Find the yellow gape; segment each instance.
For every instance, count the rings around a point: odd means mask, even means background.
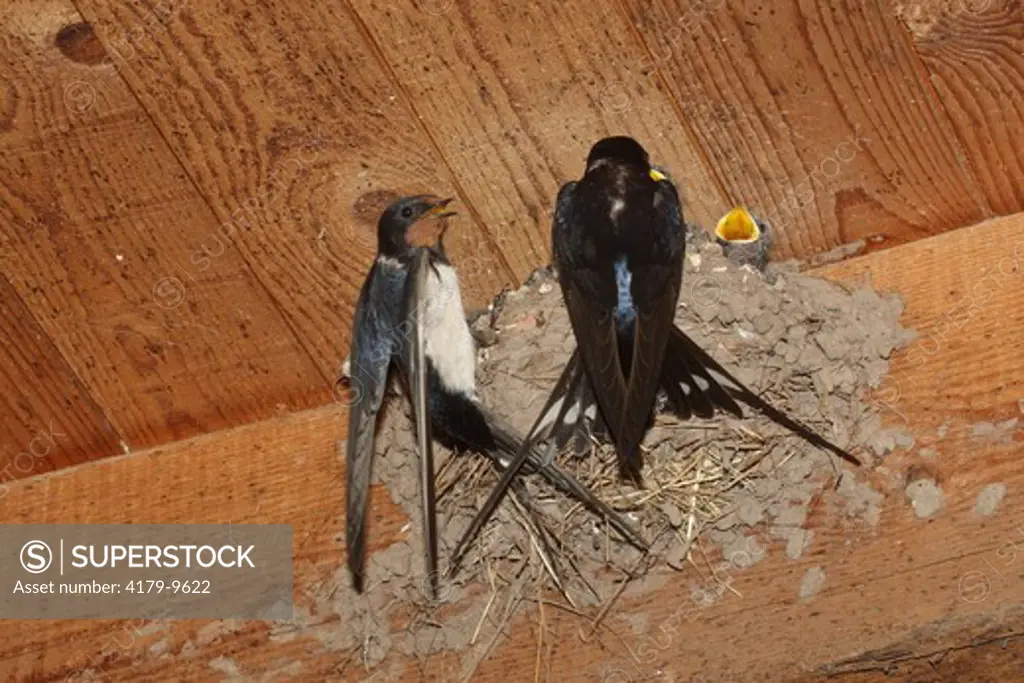
[[[650,176],[653,180],[658,181],[665,180],[666,176],[662,173],[652,168],[650,171]]]
[[[720,219],[715,230],[715,236],[724,241],[738,243],[748,243],[755,242],[760,236],[760,230],[750,213],[742,207],[736,207]]]

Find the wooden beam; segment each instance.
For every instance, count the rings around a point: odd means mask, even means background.
[[[337,405],[253,424],[83,466],[65,469],[7,485],[0,501],[0,522],[7,524],[40,523],[268,523],[272,520],[293,525],[296,605],[310,606],[308,597],[343,565],[343,554],[338,542],[342,532],[344,471],[335,440],[344,438],[346,411]],[[0,620],[0,677],[4,680],[49,679],[90,680],[85,671],[91,668],[94,679],[142,676],[147,665],[156,674],[169,663],[155,660],[134,671],[125,642],[141,650],[153,644],[153,639],[136,633],[140,622],[110,621],[21,622]],[[379,486],[371,496],[372,551],[404,538],[402,513]],[[150,635],[166,636],[173,652],[197,638],[195,630],[211,623],[190,621],[164,624]],[[275,657],[303,658],[301,641],[285,645],[259,666],[268,667]],[[266,623],[244,624],[237,637],[268,639]],[[210,677],[204,652],[202,661],[196,660],[195,677],[182,673],[184,679]],[[322,658],[320,671],[328,671],[329,658]],[[322,615],[314,622],[330,620]]]
[[[272,416],[280,407],[295,411],[330,399],[330,386],[272,301],[230,244],[222,246],[212,268],[202,271],[191,265],[191,255],[206,245],[213,249],[221,226],[155,126],[120,77],[125,59],[138,61],[164,28],[158,21],[138,24],[130,54],[121,40],[109,51],[101,46],[70,2],[39,3],[17,0],[0,9],[0,63],[4,64],[6,105],[0,111],[0,267],[30,315],[127,448],[141,448]],[[101,457],[123,451],[118,443],[69,430],[78,457]],[[33,384],[16,386],[14,400],[31,400]]]
[[[551,215],[560,184],[581,177],[590,145],[602,136],[629,133],[645,144],[654,162],[669,170],[678,182],[689,220],[711,225],[729,209],[671,97],[656,78],[638,78],[634,72],[646,60],[648,52],[619,4],[571,0],[555,3],[469,3],[444,0],[422,3],[395,3],[377,0],[352,0],[357,14],[382,50],[412,108],[425,123],[460,186],[466,191],[487,230],[518,278],[523,279],[539,264],[549,263]]]
[[[698,145],[704,150],[729,201],[742,203],[774,225],[778,255],[809,256],[853,241],[870,239],[889,246],[977,222],[988,216],[980,189],[961,160],[952,123],[930,85],[904,29],[887,4],[844,1],[826,3],[802,2],[768,5],[758,1],[625,0],[652,55],[645,71],[662,77],[683,109]]]
[[[983,2],[923,3],[890,0],[890,4],[905,26],[927,71],[938,102],[951,119],[960,148],[983,194],[987,209],[996,216],[1024,210],[1024,147],[1020,143],[1024,136],[1024,5],[1018,0],[987,0]]]
[[[622,603],[596,638],[580,642],[576,617],[548,613],[549,627],[560,636],[549,666],[554,679],[642,680],[660,671],[679,680],[808,680],[843,671],[849,680],[873,680],[859,671],[910,666],[951,652],[956,661],[1007,667],[986,648],[969,661],[971,645],[1018,637],[1024,630],[1024,560],[1012,544],[1024,541],[1024,475],[1020,468],[1022,429],[1011,430],[1005,440],[974,434],[972,423],[1020,414],[1019,388],[1024,382],[1020,311],[1024,308],[1024,214],[937,236],[824,269],[821,273],[841,280],[868,276],[879,288],[903,293],[907,306],[903,323],[925,333],[914,344],[927,344],[928,332],[984,283],[989,295],[975,306],[965,324],[951,327],[925,363],[911,363],[915,345],[897,353],[892,378],[904,372],[905,392],[889,394],[887,420],[894,424],[906,417],[918,443],[912,451],[892,453],[871,477],[886,496],[877,528],[853,528],[828,513],[811,517],[815,543],[801,559],[792,562],[775,546],[766,560],[733,576],[737,593],[693,614],[689,573]],[[212,678],[211,660],[225,656],[247,677],[275,670],[303,678],[330,677],[347,654],[333,649],[327,633],[346,626],[316,607],[309,594],[346,579],[342,547],[343,467],[334,444],[346,427],[343,408],[330,406],[16,482],[0,504],[0,522],[269,522],[294,524],[297,603],[313,615],[286,638],[266,623],[175,622],[150,625],[126,649],[113,644],[127,622],[0,622],[0,670],[12,677],[61,678],[81,667],[98,666],[113,680]],[[507,671],[533,671],[536,656],[531,612],[513,622],[507,637],[478,668],[475,681],[507,680]],[[928,465],[945,492],[946,506],[931,522],[916,519],[902,492],[907,469],[923,462],[922,445],[938,451]],[[400,537],[405,518],[383,490],[374,491],[374,537],[382,546]],[[431,680],[447,680],[460,671],[460,654],[448,654],[405,666]],[[981,487],[998,482],[1007,485],[1007,494],[995,515],[980,518],[973,510]],[[813,599],[799,599],[800,578],[812,567],[821,567],[827,580]],[[634,636],[622,615],[645,613],[647,633]],[[158,643],[164,655],[147,654]]]
[[[4,493],[8,482],[84,461],[97,453],[117,453],[121,437],[83,386],[44,330],[40,327],[5,277],[0,278],[0,407],[0,494]]]
[[[151,42],[149,51],[124,64],[121,73],[221,223],[232,226],[227,234],[326,377],[333,377],[348,350],[352,312],[358,292],[376,251],[376,220],[390,195],[428,193],[461,198],[461,207],[444,241],[456,261],[472,257],[488,265],[465,284],[466,298],[475,306],[486,302],[513,277],[469,209],[472,199],[459,193],[420,122],[390,78],[376,48],[345,3],[230,0],[222,3],[183,3]],[[162,3],[158,0],[127,4],[84,0],[80,6],[107,46],[129,33]],[[219,261],[209,271],[219,272]]]

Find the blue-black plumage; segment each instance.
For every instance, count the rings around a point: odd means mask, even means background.
[[[346,458],[346,540],[349,567],[357,590],[362,591],[365,560],[365,518],[368,504],[376,420],[385,393],[389,370],[394,360],[408,374],[410,359],[407,342],[409,335],[405,321],[410,291],[410,271],[418,253],[408,240],[409,229],[425,217],[442,218],[450,214],[445,209],[450,202],[431,195],[420,195],[401,199],[389,206],[378,223],[378,254],[360,292],[353,319],[352,345],[349,358],[348,380],[352,388]],[[430,474],[428,490],[423,492],[427,572],[436,577],[436,527],[432,496],[429,487],[433,485],[432,468],[427,458],[420,467]],[[429,435],[418,430],[418,443],[429,441]]]
[[[681,207],[674,184],[652,168],[647,151],[632,138],[619,136],[602,139],[591,148],[582,179],[565,184],[559,194],[553,229],[553,251],[561,285],[585,370],[593,386],[596,399],[616,445],[624,475],[638,482],[641,465],[639,445],[649,421],[660,382],[662,364],[680,288],[685,241]]]
[[[547,440],[550,448],[560,448],[570,442],[589,445],[591,435],[607,435],[615,445],[622,475],[639,484],[642,465],[640,443],[653,418],[656,398],[661,390],[680,417],[711,417],[717,409],[742,417],[738,399],[814,444],[858,465],[857,459],[753,394],[673,324],[683,273],[685,233],[681,204],[674,184],[663,172],[651,166],[647,151],[633,138],[618,136],[601,139],[590,150],[582,179],[564,184],[557,196],[552,232],[554,262],[577,346],[523,444],[525,448],[506,471],[478,514],[478,518],[492,513],[523,460],[525,449]]]
[[[425,218],[446,218],[449,201],[428,194],[400,199],[384,212],[378,226],[379,252],[360,293],[355,312],[348,375],[355,394],[350,410],[347,462],[346,533],[349,565],[356,590],[362,590],[365,555],[365,520],[371,474],[375,425],[392,363],[396,366],[412,399],[417,425],[427,570],[436,596],[437,549],[431,437],[451,448],[485,454],[499,467],[506,467],[521,445],[521,438],[487,412],[477,396],[475,381],[475,349],[463,307],[458,279],[443,247],[443,229],[432,246],[416,246],[409,240],[410,229]],[[527,458],[531,470],[540,472],[551,485],[572,496],[607,520],[636,546],[646,549],[646,544],[631,526],[555,463],[543,464],[538,453]]]

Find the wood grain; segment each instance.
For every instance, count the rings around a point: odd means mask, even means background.
[[[933,239],[916,242],[897,251],[877,253],[872,259],[855,259],[820,269],[830,277],[862,281],[878,291],[899,291],[906,301],[905,319],[920,335],[896,359],[891,375],[876,391],[877,404],[887,407],[891,419],[937,430],[947,419],[968,424],[993,419],[1004,420],[1024,416],[1021,387],[1012,373],[1024,356],[1024,340],[1018,335],[1006,335],[1007,330],[1024,329],[1024,232],[1020,215],[995,219]]]
[[[0,114],[0,250],[0,263],[15,292],[129,448],[139,448],[270,416],[281,406],[295,410],[330,399],[330,387],[264,291],[232,248],[224,248],[211,270],[187,269],[191,253],[216,240],[220,225],[118,73],[123,57],[112,57],[83,29],[62,42],[56,39],[62,30],[83,20],[68,2],[55,2],[41,8],[36,2],[5,3],[0,28],[0,58],[9,92]],[[110,455],[106,441],[90,457]],[[136,40],[141,51],[148,33]],[[89,448],[89,437],[76,447]],[[120,45],[114,55],[128,55]]]
[[[937,683],[941,681],[952,681],[976,683],[1017,679],[1024,663],[1024,639],[1015,634],[1007,634],[1003,637],[994,636],[991,641],[948,650],[941,650],[927,656],[914,656],[898,657],[872,667],[865,666],[863,670],[833,675],[831,679],[845,683],[890,683],[895,680],[907,683]]]
[[[7,524],[38,523],[172,523],[189,519],[190,523],[257,524],[275,521],[292,525],[295,563],[295,599],[297,608],[310,609],[314,595],[343,571],[342,533],[344,472],[335,441],[344,438],[347,410],[335,405],[199,437],[70,470],[63,470],[10,485],[9,495],[0,500],[0,522]],[[29,629],[15,621],[0,620],[0,679],[5,680],[115,680],[125,677],[166,676],[167,659],[133,663],[131,650],[148,648],[157,639],[169,639],[172,653],[187,645],[209,645],[211,640],[196,631],[211,624],[207,621],[162,622],[158,629],[144,629],[140,621],[104,621],[34,622]],[[312,652],[308,636],[341,626],[328,614],[313,614],[307,619],[308,631],[294,639],[282,636],[280,627],[270,643],[270,623],[238,622],[238,632],[220,643],[229,657],[243,643],[257,639],[267,658],[258,662],[261,672],[273,670],[275,660],[309,659],[317,671],[328,672],[337,662],[337,652]],[[371,495],[372,517],[371,552],[407,537],[402,527],[407,520],[382,487],[374,486]],[[207,680],[214,677],[204,650],[193,669],[176,671],[172,676],[181,680]]]
[[[1019,0],[988,0],[929,3],[905,3],[893,0],[894,8],[907,27],[916,49],[929,73],[938,101],[951,118],[962,151],[984,194],[988,209],[998,216],[1024,210],[1024,98],[1024,7]]]
[[[560,184],[581,177],[591,144],[609,134],[631,134],[647,148],[654,162],[665,167],[677,180],[685,202],[687,219],[712,225],[728,208],[697,147],[689,137],[673,101],[657,78],[638,78],[633,74],[648,56],[628,17],[616,3],[595,3],[581,0],[551,3],[440,1],[401,4],[379,0],[353,0],[357,13],[382,50],[412,108],[428,128],[491,238],[520,280],[550,259],[550,226],[554,202]]]
[[[769,544],[769,558],[731,576],[737,592],[695,612],[689,590],[710,580],[692,571],[670,577],[659,587],[622,601],[606,621],[607,628],[585,643],[576,634],[587,621],[548,608],[545,621],[554,644],[540,662],[548,680],[802,680],[876,680],[868,675],[888,668],[911,672],[914,663],[951,657],[949,672],[1015,670],[989,648],[971,647],[1024,634],[1024,561],[1013,548],[1024,528],[1024,474],[1020,469],[1022,429],[1010,430],[1008,440],[980,438],[970,429],[975,420],[1005,418],[1024,379],[1024,354],[1019,353],[1020,282],[1009,279],[974,311],[969,324],[952,327],[927,364],[907,364],[913,346],[895,356],[911,384],[943,371],[950,398],[907,392],[892,404],[908,417],[918,445],[910,452],[894,452],[870,477],[886,495],[877,527],[850,524],[839,511],[811,516],[814,543],[800,560],[788,561],[781,546]],[[328,577],[345,581],[341,535],[343,468],[334,446],[345,425],[341,407],[327,407],[13,483],[0,508],[2,522],[273,522],[294,524],[297,602],[308,606],[307,592]],[[229,658],[246,678],[268,673],[278,680],[361,680],[370,674],[354,666],[338,672],[348,654],[332,650],[330,632],[346,626],[320,612],[283,638],[279,626],[253,622],[178,622],[146,625],[122,648],[130,622],[0,622],[0,672],[16,679],[60,679],[97,662],[109,680],[219,680],[216,657]],[[858,258],[823,271],[833,278],[869,277],[880,287],[903,293],[908,304],[903,324],[927,331],[944,318],[941,300],[957,301],[945,288],[977,282],[1002,262],[1009,278],[1019,278],[1024,235],[1024,214]],[[512,670],[532,677],[536,664],[536,611],[532,608],[515,621],[473,679],[503,682]],[[902,491],[909,466],[923,463],[916,449],[928,444],[939,453],[930,464],[946,496],[945,506],[931,522],[916,519]],[[479,649],[414,662],[391,657],[384,669],[424,680],[450,680]],[[398,539],[405,518],[378,489],[375,538]],[[992,482],[1005,482],[1008,491],[996,514],[984,519],[973,512],[979,489]],[[825,571],[826,584],[814,598],[799,600],[799,584],[805,572],[816,565]],[[634,633],[627,618],[641,615],[646,625]],[[168,649],[160,656],[148,650],[159,641]],[[935,424],[946,424],[946,438],[937,439]],[[1005,346],[1019,352],[992,351]]]
[[[194,3],[182,8],[152,40],[153,51],[126,64],[122,73],[220,221],[236,221],[229,236],[326,376],[333,376],[348,349],[353,304],[376,249],[376,224],[383,195],[430,192],[446,196],[459,195],[422,126],[389,79],[385,68],[345,4],[305,1],[288,4],[233,0],[215,5]],[[114,4],[89,0],[80,4],[105,43],[130,29],[157,3]],[[463,206],[445,241],[456,262],[471,256],[496,265],[502,262],[466,209],[471,198],[460,196]],[[474,273],[463,287],[472,306],[488,301],[512,276],[502,266]]]
[[[0,450],[0,497],[6,494],[8,482],[84,461],[95,453],[119,453],[121,437],[83,386],[44,330],[40,327],[5,277],[0,276]]]
[[[778,254],[804,257],[864,238],[891,245],[974,223],[988,215],[983,195],[955,144],[955,130],[930,87],[904,29],[890,9],[878,3],[798,1],[779,5],[750,0],[704,0],[694,3],[678,0],[626,1],[652,56],[650,69],[662,74],[687,116],[693,137],[704,152],[729,201],[744,204],[774,225]]]

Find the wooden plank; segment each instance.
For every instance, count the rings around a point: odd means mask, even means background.
[[[694,138],[704,150],[729,201],[745,204],[774,225],[779,256],[808,256],[861,239],[893,245],[977,222],[989,215],[981,190],[960,162],[953,125],[935,97],[906,34],[891,10],[881,4],[837,0],[827,3],[804,1],[769,5],[753,0],[654,1],[626,0],[651,54],[645,69],[662,74],[687,116]]]
[[[10,484],[9,495],[0,500],[0,521],[5,524],[40,523],[171,523],[175,522],[257,524],[274,520],[293,525],[296,603],[309,606],[308,595],[343,565],[342,532],[344,472],[335,441],[344,438],[347,410],[336,405],[248,425]],[[90,680],[82,669],[92,666],[95,679],[156,676],[167,663],[154,660],[148,673],[143,669],[134,669],[129,654],[111,642],[114,634],[118,643],[141,647],[153,644],[134,632],[139,622],[108,621],[33,622],[30,628],[11,620],[0,621],[0,680],[45,679],[77,675],[67,680]],[[371,549],[382,548],[405,537],[403,514],[381,487],[375,487],[370,498],[374,510]],[[186,681],[210,677],[205,658],[190,672],[183,670],[173,676]],[[243,632],[265,639],[268,635],[266,623],[244,624]],[[191,634],[209,622],[188,621],[174,626]],[[302,648],[285,644],[275,656],[299,657]],[[322,661],[323,672],[332,664]]]
[[[347,351],[354,301],[376,249],[376,207],[383,193],[410,194],[424,192],[460,196],[462,215],[454,221],[445,241],[456,261],[472,256],[487,264],[464,287],[470,304],[487,302],[512,277],[467,208],[470,198],[460,195],[422,127],[391,80],[345,3],[230,0],[221,4],[192,3],[178,11],[152,40],[153,50],[125,64],[122,73],[221,222],[240,219],[229,235],[325,375],[333,376]],[[156,0],[129,4],[88,1],[79,4],[106,44],[126,32],[157,4]]]
[[[939,102],[951,118],[963,152],[992,212],[998,215],[1024,210],[1024,149],[1020,143],[1024,136],[1024,7],[1019,0],[996,0],[928,3],[892,1],[892,6],[907,27],[917,51],[927,70]]]
[[[6,495],[8,482],[84,461],[96,453],[110,454],[119,452],[121,438],[63,358],[50,338],[34,319],[6,278],[0,276],[0,449],[0,497]]]
[[[977,683],[1017,679],[1024,668],[1024,642],[1019,633],[1007,633],[992,636],[991,640],[961,647],[937,651],[926,655],[900,657],[878,662],[872,667],[868,662],[859,670],[832,674],[829,680],[841,683],[890,683],[895,680],[907,683],[937,683],[941,681],[951,681]],[[812,680],[810,676],[798,680]]]
[[[111,58],[86,30],[60,32],[83,21],[70,2],[39,4],[21,0],[5,4],[0,25],[0,57],[11,97],[0,122],[0,141],[6,151],[0,159],[0,263],[16,292],[130,448],[138,448],[270,416],[281,406],[297,410],[330,399],[330,387],[267,295],[232,248],[223,249],[207,271],[192,266],[191,256],[205,245],[214,250],[220,225],[118,73],[128,54],[122,45]],[[141,39],[134,34],[139,53],[162,25],[145,23]],[[111,454],[102,441],[93,457]]]
[[[895,357],[907,383],[925,385],[940,372],[948,393],[940,396],[907,391],[891,402],[890,423],[907,414],[919,447],[929,445],[940,453],[930,464],[947,496],[944,509],[931,522],[916,520],[902,492],[907,469],[923,460],[916,452],[892,454],[871,477],[887,495],[877,528],[856,530],[825,514],[810,517],[815,542],[800,560],[788,561],[781,547],[771,545],[768,559],[731,577],[737,593],[694,613],[689,590],[698,577],[689,571],[636,598],[623,600],[606,622],[609,628],[585,643],[576,634],[588,621],[547,610],[548,626],[558,639],[547,666],[552,680],[638,681],[659,676],[668,680],[822,680],[829,672],[852,673],[925,661],[953,648],[965,662],[971,645],[1024,633],[1024,563],[1010,545],[1024,532],[1024,478],[1020,428],[1006,442],[972,436],[972,422],[1007,417],[1024,378],[1019,316],[1024,294],[1024,214],[865,256],[822,271],[835,279],[869,276],[881,288],[903,292],[907,302],[904,324],[923,331],[922,339],[960,300],[950,286],[969,293],[1003,264],[1003,274],[963,326],[953,325],[926,364],[909,363],[914,345]],[[342,408],[327,407],[17,482],[0,505],[1,522],[271,522],[295,524],[296,594],[299,603],[328,576],[345,581],[342,547],[342,465],[334,444],[345,428]],[[213,627],[207,621],[152,625],[123,648],[111,646],[112,638],[136,627],[128,622],[0,622],[0,672],[11,678],[59,679],[96,661],[110,680],[211,679],[217,675],[210,662],[226,656],[248,677],[275,671],[280,679],[337,679],[336,667],[348,655],[331,649],[329,632],[346,626],[323,612],[288,638],[272,637],[268,624],[244,621]],[[475,681],[507,681],[509,671],[534,672],[537,654],[532,612],[520,617],[476,673]],[[394,660],[409,676],[448,681],[460,671],[461,652],[417,662]],[[375,538],[398,539],[405,519],[384,491],[375,491]],[[972,512],[979,489],[992,482],[1005,483],[1008,491],[996,514],[983,519]],[[814,565],[825,570],[826,586],[812,600],[798,600],[800,578]],[[646,614],[646,632],[634,636],[623,616]],[[163,657],[148,652],[154,642],[167,640]],[[348,669],[346,680],[358,680],[368,674]],[[990,657],[988,648],[973,659],[980,666]],[[939,440],[935,426],[945,424],[946,438]],[[990,670],[1007,670],[997,657]]]
[[[424,122],[487,229],[520,280],[550,258],[550,222],[558,186],[581,176],[589,148],[596,139],[611,134],[631,134],[643,143],[654,159],[677,177],[685,201],[687,219],[711,225],[729,208],[681,120],[672,99],[657,80],[639,81],[629,71],[643,63],[647,53],[619,4],[571,0],[556,3],[486,2],[395,3],[384,0],[354,0],[356,12],[382,50],[413,109]]]
[[[932,240],[923,240],[898,251],[877,253],[872,259],[855,259],[823,268],[821,272],[833,278],[858,279],[881,291],[899,291],[906,301],[905,317],[921,336],[899,356],[889,377],[877,391],[878,402],[888,407],[891,419],[934,429],[949,419],[966,424],[992,419],[1003,420],[1022,416],[1021,391],[1013,373],[1021,362],[1024,341],[1017,335],[1007,335],[1009,330],[1024,329],[1024,237],[1022,215],[994,219]]]

